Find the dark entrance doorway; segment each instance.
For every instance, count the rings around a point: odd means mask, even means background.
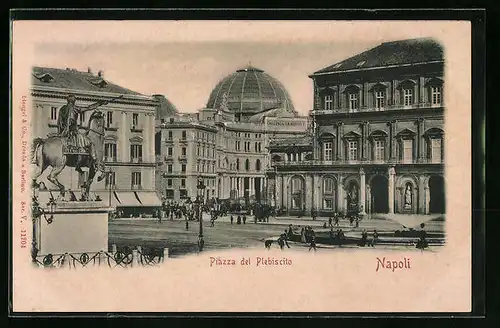
[[[261,199],[261,178],[258,177],[254,179],[254,183],[255,197],[257,203],[260,203]]]
[[[444,179],[440,176],[432,176],[429,180],[430,197],[429,210],[430,213],[445,213],[445,202],[444,183]]]
[[[245,205],[248,206],[249,204],[249,192],[250,182],[250,178],[246,177],[243,179],[244,183],[243,182],[244,195]]]
[[[371,181],[371,213],[388,213],[388,181],[386,177],[380,176],[375,176]]]

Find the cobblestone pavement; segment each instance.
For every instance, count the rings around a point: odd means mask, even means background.
[[[119,246],[153,246],[169,248],[169,254],[174,257],[188,253],[194,253],[198,251],[197,244],[199,229],[199,222],[189,221],[189,227],[186,231],[185,220],[164,220],[160,223],[152,219],[134,219],[126,218],[110,221],[109,226],[109,245],[115,244]],[[270,223],[256,223],[248,217],[246,224],[230,224],[229,216],[223,217],[215,221],[214,227],[210,227],[209,217],[204,215],[203,230],[206,250],[223,249],[238,247],[260,247],[264,248],[263,241],[268,238],[275,237],[282,233],[290,224],[297,225],[310,225],[317,231],[321,231],[323,224],[328,219],[324,218],[314,220],[305,218],[300,220],[289,218],[282,218],[270,219]],[[341,220],[339,228],[343,229],[346,233],[357,234],[363,229],[371,230],[375,228],[379,231],[393,231],[402,228],[399,223],[390,220],[362,220],[359,228],[353,228],[346,220]],[[443,231],[443,222],[432,222],[427,230]],[[300,243],[290,243],[290,246],[297,250],[308,250],[308,246]],[[409,246],[399,246],[381,245],[377,247],[390,249],[413,248]],[[318,245],[318,250],[325,250],[338,249],[338,246]],[[344,246],[343,249],[358,248],[355,246]]]

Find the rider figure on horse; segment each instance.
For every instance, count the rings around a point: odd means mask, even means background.
[[[98,182],[104,178],[104,165],[101,158],[97,156],[94,144],[92,142],[87,136],[79,133],[78,129],[77,120],[79,115],[91,110],[93,110],[108,103],[108,101],[100,101],[92,104],[86,107],[80,107],[76,106],[76,97],[71,94],[67,96],[67,104],[62,106],[59,111],[58,120],[58,134],[63,137],[65,137],[67,141],[74,140],[77,146],[80,146],[88,149],[91,157],[96,165],[96,169],[102,173],[98,178]],[[79,166],[77,166],[75,170],[79,171]]]

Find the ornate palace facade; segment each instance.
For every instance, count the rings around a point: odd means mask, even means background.
[[[270,143],[272,166],[266,173],[270,182],[268,192],[278,206],[287,209],[290,214],[313,209],[328,215],[334,212],[359,211],[363,213],[412,213],[416,214],[445,213],[444,182],[444,62],[442,47],[431,39],[416,39],[383,43],[379,46],[316,72],[310,76],[314,84],[314,104],[311,113],[313,127],[307,135],[286,141]]]

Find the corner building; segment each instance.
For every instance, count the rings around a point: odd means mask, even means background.
[[[114,207],[124,211],[126,215],[152,211],[155,207],[162,205],[155,189],[154,125],[159,103],[157,97],[147,96],[107,81],[102,72],[80,71],[70,68],[65,69],[44,67],[33,67],[32,72],[31,94],[33,107],[31,114],[31,128],[32,138],[46,138],[57,134],[57,121],[60,109],[66,102],[68,94],[76,95],[76,106],[87,106],[100,100],[108,100],[121,96],[123,98],[98,108],[105,114],[105,136],[103,153],[106,169],[110,172],[107,178],[99,182],[95,178],[91,187],[91,194],[99,197]],[[80,186],[88,177],[88,168],[83,168],[83,175],[76,172],[73,167],[65,167],[57,179],[79,198],[81,191]],[[48,167],[38,180],[44,183],[49,190],[57,190],[56,186],[46,179],[52,168]],[[90,111],[80,116],[77,123],[81,126],[87,125]]]
[[[300,117],[295,110],[291,98],[282,83],[258,68],[247,66],[221,79],[209,95],[206,107],[193,114],[177,115],[157,115],[156,136],[156,188],[165,201],[178,201],[193,200],[197,194],[196,183],[198,177],[203,178],[206,188],[205,195],[206,199],[216,198],[234,201],[247,205],[254,202],[266,202],[267,179],[265,173],[270,166],[269,154],[267,150],[270,140],[289,138],[297,133],[303,133],[308,125],[308,117]]]
[[[379,46],[318,71],[310,76],[314,85],[314,98],[313,109],[310,114],[314,127],[306,137],[271,144],[272,169],[266,174],[271,182],[270,192],[276,200],[276,205],[287,210],[290,215],[302,211],[317,210],[320,215],[330,215],[335,211],[340,212],[425,214],[445,212],[444,177],[444,91],[443,77],[444,69],[443,51],[441,45],[431,39],[414,39],[383,43]]]

